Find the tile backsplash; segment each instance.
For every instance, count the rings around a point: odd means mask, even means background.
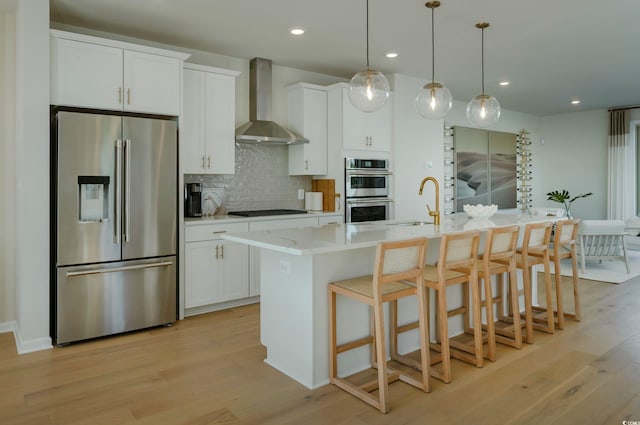
[[[312,187],[312,176],[288,176],[288,147],[284,146],[244,144],[237,144],[236,149],[235,175],[209,175],[185,174],[184,179],[186,183],[202,182],[203,188],[218,188],[222,198],[222,206],[217,214],[235,210],[245,210],[279,208],[296,209],[304,209],[304,200],[298,200],[298,188],[309,192]]]

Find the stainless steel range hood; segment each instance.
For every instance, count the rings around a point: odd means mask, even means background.
[[[260,58],[255,58],[250,61],[250,97],[249,101],[250,113],[250,121],[241,126],[236,129],[236,142],[249,143],[274,144],[286,145],[293,144],[309,143],[309,140],[298,134],[276,123],[271,120],[272,102],[272,87],[271,60]]]

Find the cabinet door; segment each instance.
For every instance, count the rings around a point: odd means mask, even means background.
[[[342,89],[342,105],[343,115],[342,119],[343,123],[343,149],[368,149],[369,142],[365,130],[365,113],[359,110],[352,105],[348,96],[348,89]]]
[[[181,141],[181,150],[182,168],[184,173],[193,174],[200,174],[206,171],[205,140],[205,73],[203,72],[189,69],[184,69],[184,77],[183,124],[180,135]]]
[[[181,70],[182,65],[179,59],[159,55],[127,50],[124,54],[124,76],[125,96],[124,109],[128,111],[145,112],[177,116],[180,112],[180,104]]]
[[[190,308],[210,304],[217,302],[218,296],[219,268],[220,264],[216,257],[216,247],[220,241],[191,242],[185,244],[185,308]]]
[[[301,87],[291,91],[289,95],[289,126],[309,139],[310,143],[289,146],[289,175],[325,175],[327,171],[327,145],[328,141],[327,116],[327,91]]]
[[[207,172],[218,174],[235,174],[235,78],[231,76],[210,73],[206,73],[206,107],[205,132],[207,164]]]
[[[385,105],[380,109],[370,113],[365,113],[365,131],[370,138],[369,149],[377,151],[390,151],[390,140],[391,136],[390,132],[391,110],[391,99],[389,99]]]
[[[123,98],[122,74],[123,64],[123,53],[121,49],[57,38],[52,38],[52,61],[51,104],[115,110],[121,110]]]
[[[222,265],[221,275],[218,284],[218,297],[217,302],[227,301],[249,297],[249,272],[248,268],[249,254],[249,246],[242,244],[220,240],[218,241],[219,253],[219,260]]]

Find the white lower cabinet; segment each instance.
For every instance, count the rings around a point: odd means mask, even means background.
[[[258,301],[260,290],[260,249],[222,239],[223,233],[254,231],[313,226],[343,222],[343,216],[337,215],[319,215],[280,219],[261,220],[237,223],[185,225],[184,267],[185,271],[185,297],[184,302],[185,316],[193,315]]]
[[[200,307],[249,297],[249,246],[220,239],[223,233],[229,231],[248,231],[248,223],[236,223],[228,225],[216,225],[194,226],[187,227],[185,235],[185,309]]]

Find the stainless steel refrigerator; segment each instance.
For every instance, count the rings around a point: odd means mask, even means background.
[[[177,126],[175,118],[112,115],[69,109],[52,109],[52,249],[51,294],[52,304],[51,333],[55,344],[61,344],[171,323],[176,320],[177,163]]]

